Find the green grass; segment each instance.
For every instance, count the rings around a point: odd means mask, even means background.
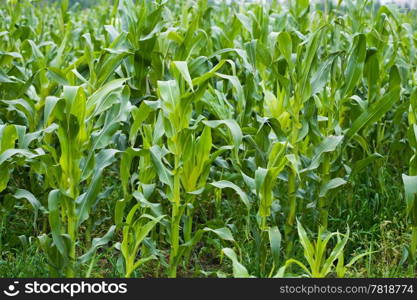
[[[205,0],[162,1],[140,0],[98,1],[85,8],[64,0],[51,5],[43,1],[2,1],[0,8],[0,277],[416,277],[417,248],[417,65],[413,58],[416,52],[416,11],[380,5],[374,1],[348,0],[336,5],[314,5],[305,0],[289,1],[284,6],[273,1],[250,3],[236,1],[229,5]]]

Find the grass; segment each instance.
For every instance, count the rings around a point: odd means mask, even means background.
[[[0,276],[37,277],[415,277],[417,250],[417,87],[415,52],[416,11],[381,5],[373,1],[353,0],[322,6],[299,0],[286,3],[236,1],[230,4],[203,0],[165,1],[138,0],[98,1],[86,9],[63,0],[50,5],[29,1],[2,1],[0,8]]]

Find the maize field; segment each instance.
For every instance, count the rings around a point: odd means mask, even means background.
[[[0,4],[0,277],[230,277],[271,278],[294,277],[417,277],[417,11],[369,0],[323,1],[293,0],[289,1],[131,0],[96,1],[86,7],[68,0],[51,2],[39,0],[3,0]]]

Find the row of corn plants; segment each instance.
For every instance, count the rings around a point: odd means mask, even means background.
[[[386,207],[395,186],[403,190],[401,212],[409,231],[405,232],[404,254],[409,276],[415,276],[417,251],[417,163],[416,13],[366,0],[328,2],[323,6],[302,0],[281,4],[276,1],[261,2],[192,0],[174,1],[128,0],[100,1],[84,9],[65,0],[52,4],[46,1],[7,1],[0,3],[0,203],[1,209],[0,250],[7,251],[14,222],[28,223],[30,240],[42,251],[49,276],[92,276],[102,260],[116,261],[113,265],[118,276],[216,276],[223,277],[348,276],[355,265],[373,254],[373,250],[363,250],[349,215],[359,219],[370,218],[372,225],[378,225],[378,212],[362,216],[356,209],[371,202],[374,196],[384,197]],[[361,198],[363,188],[368,199]]]

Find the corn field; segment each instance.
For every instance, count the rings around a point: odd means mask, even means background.
[[[0,277],[416,277],[417,259],[417,12],[371,1],[339,1],[326,5],[306,1],[231,1],[185,0],[181,1],[143,0],[98,1],[87,9],[63,0],[52,4],[44,1],[8,0],[0,4]]]

